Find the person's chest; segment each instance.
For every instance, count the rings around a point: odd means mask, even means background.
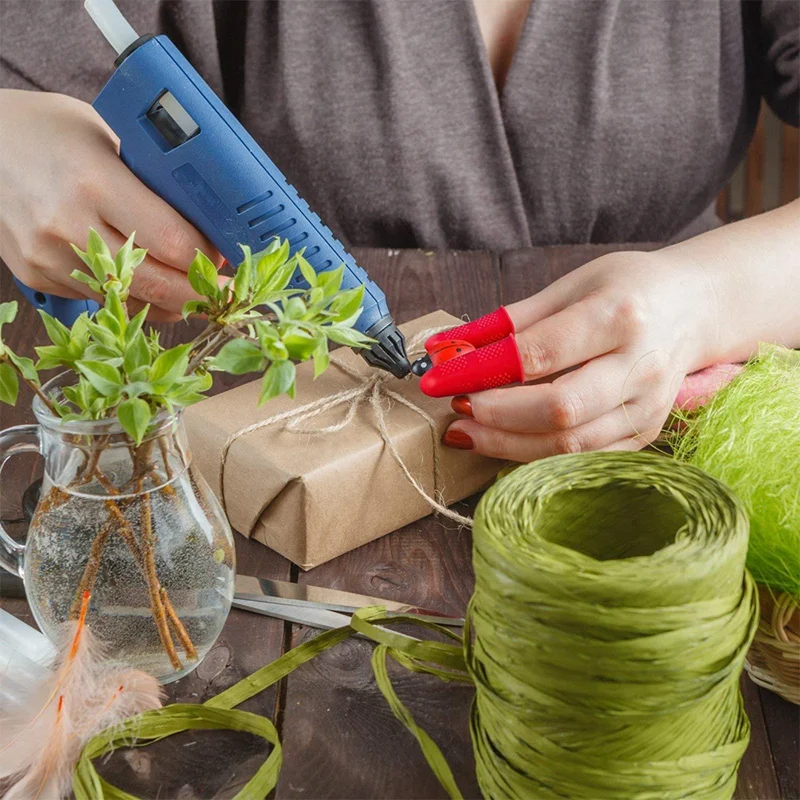
[[[235,0],[121,0],[120,5],[143,32],[160,24],[237,113],[249,131],[330,226],[352,244],[500,249],[535,243],[632,240],[669,236],[700,212],[744,150],[759,98],[747,84],[739,3],[686,0],[532,0],[499,94],[491,63],[492,39],[485,37],[472,0],[299,0],[243,3]],[[80,6],[52,6],[52,28],[65,32],[44,59],[31,38],[27,3],[7,3],[2,58],[46,90],[76,93],[90,100],[111,68],[99,49],[85,47],[88,23]]]
[[[320,210],[352,243],[394,246],[508,247],[536,243],[630,240],[672,235],[704,210],[745,147],[757,97],[746,93],[745,59],[738,3],[697,3],[692,0],[534,0],[509,29],[498,16],[491,25],[470,0],[417,0],[358,2],[328,0],[322,3],[298,2],[252,6],[246,44],[243,120]]]

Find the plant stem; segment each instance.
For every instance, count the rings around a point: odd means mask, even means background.
[[[144,530],[142,541],[141,555],[146,574],[146,580],[152,614],[163,646],[174,669],[180,669],[182,665],[169,632],[165,610],[161,597],[160,587],[155,570],[155,566],[151,540],[152,534],[152,524],[150,511],[149,494],[145,493],[141,499],[143,504]],[[121,529],[135,541],[129,522],[125,518],[116,502],[112,500],[106,500],[106,508],[119,524]],[[131,541],[128,546],[133,550]]]
[[[82,601],[85,592],[91,592],[97,577],[101,563],[103,551],[109,536],[113,529],[113,520],[109,520],[100,530],[93,541],[84,571],[76,595],[69,613],[69,620],[77,619],[81,609]]]
[[[202,364],[203,360],[212,354],[216,348],[220,346],[227,337],[224,329],[219,329],[209,340],[207,344],[197,353],[193,356],[188,365],[187,369],[187,373],[191,374]]]
[[[102,436],[97,442],[96,446],[92,449],[90,457],[84,470],[83,476],[79,483],[85,484],[90,482],[95,475],[100,473],[97,467],[101,456],[108,444],[110,436]]]
[[[165,437],[159,437],[158,440],[159,447],[163,462],[167,480],[170,481],[173,479],[174,475],[172,468],[169,462],[169,449]]]
[[[186,630],[169,600],[165,588],[161,587],[160,592],[169,623],[179,640],[188,660],[197,661],[197,652]]]
[[[33,381],[27,378],[12,360],[3,358],[5,359],[2,360],[11,365],[12,369],[16,371],[21,381],[25,383],[41,400],[51,412],[54,416],[58,417],[59,415],[51,400],[44,394],[39,386]]]

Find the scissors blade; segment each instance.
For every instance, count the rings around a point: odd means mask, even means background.
[[[392,600],[327,588],[242,575],[237,575],[235,581],[235,599],[257,602],[267,602],[275,605],[304,606],[352,615],[356,610],[369,606],[382,606],[386,608],[388,616],[408,614],[422,620],[448,626],[462,627],[465,619],[454,617],[431,610]]]
[[[234,597],[232,605],[234,607],[294,623],[325,630],[333,629],[349,625],[349,615],[306,605],[291,605],[275,603],[254,601]]]

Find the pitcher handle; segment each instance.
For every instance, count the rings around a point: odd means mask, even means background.
[[[39,425],[32,424],[12,427],[0,432],[0,474],[8,458],[18,454],[28,452],[40,453],[40,446]],[[25,546],[14,540],[0,524],[0,564],[4,569],[18,577],[22,577]]]

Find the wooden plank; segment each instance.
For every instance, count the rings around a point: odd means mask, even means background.
[[[785,800],[797,800],[800,796],[800,706],[793,704],[767,689],[758,687],[769,743],[782,796]]]
[[[506,251],[500,257],[500,278],[502,302],[508,304],[524,299],[540,291],[555,281],[577,268],[599,257],[615,252],[635,250],[653,250],[663,245],[652,243],[639,243],[630,245],[608,244],[592,244],[572,246],[558,246]]]
[[[426,764],[413,738],[392,715],[374,682],[370,662],[371,646],[365,641],[349,641],[324,654],[289,676],[284,724],[284,764],[276,797],[433,798],[446,796]],[[463,615],[473,587],[470,534],[449,521],[428,517],[299,576],[299,581],[410,602],[451,614]],[[418,252],[384,253],[359,253],[361,263],[388,294],[389,305],[398,320],[410,319],[439,308],[475,318],[499,305],[496,261],[490,255],[474,253],[426,254]],[[398,691],[416,719],[441,746],[467,797],[478,797],[467,717],[473,691],[394,668]],[[294,645],[313,634],[297,626],[292,637]]]
[[[754,134],[746,156],[745,177],[745,197],[744,216],[749,217],[762,213],[763,209],[764,154],[765,150],[765,112],[762,108]]]
[[[356,248],[353,252],[358,261],[385,292],[396,323],[403,323],[439,309],[444,310],[456,316],[474,317],[491,310],[499,294],[498,258],[486,252],[461,251],[429,252],[417,250],[377,250]]]
[[[781,129],[781,159],[782,163],[780,195],[780,204],[782,205],[800,197],[800,129],[784,124]]]
[[[249,778],[269,751],[268,745],[255,737],[229,732],[202,732],[174,737],[142,750],[122,751],[103,763],[102,775],[140,797],[206,797],[238,786]],[[217,643],[194,672],[166,688],[167,702],[203,702],[280,655],[285,647],[285,627],[282,622],[243,611],[233,610]],[[25,302],[6,274],[2,278],[0,300],[17,299],[21,305],[16,322],[4,328],[4,338],[19,355],[35,358],[34,346],[47,343],[43,328],[35,311]],[[0,515],[5,519],[20,519],[22,515],[20,503],[22,492],[41,471],[41,459],[20,455],[3,471],[0,498]],[[291,576],[290,562],[259,544],[235,533],[239,568],[253,574],[286,580]],[[17,407],[0,406],[2,428],[34,421],[28,395],[23,392]],[[161,327],[163,344],[168,347],[190,338],[203,328],[202,321]],[[273,718],[279,701],[278,689],[273,688],[243,704],[241,708]],[[27,603],[20,599],[4,599],[2,605],[7,610],[33,624]],[[217,392],[243,381],[248,377],[219,376],[213,391]],[[16,523],[8,527],[20,539],[24,538],[26,524]]]
[[[750,742],[740,765],[736,790],[734,796],[735,800],[778,800],[781,796],[769,744],[758,688],[744,673],[740,682],[745,709],[751,724]]]

